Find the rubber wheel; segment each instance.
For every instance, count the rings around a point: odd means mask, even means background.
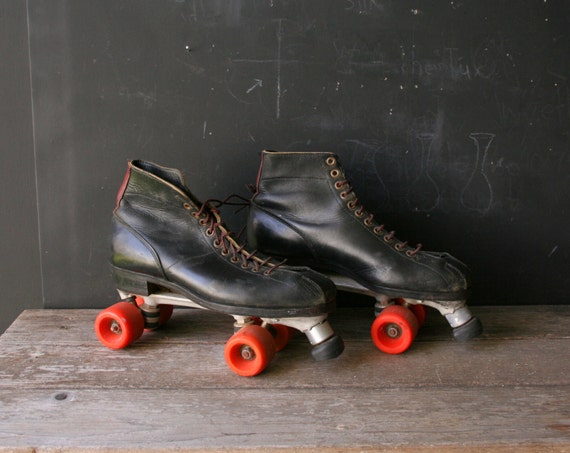
[[[162,325],[171,319],[173,313],[174,307],[173,305],[165,304],[160,306],[159,325]]]
[[[226,362],[230,369],[238,375],[249,377],[257,375],[262,372],[273,358],[276,352],[276,347],[274,337],[264,328],[257,325],[249,325],[242,328],[229,339],[225,345],[224,354]]]
[[[416,317],[418,322],[418,327],[420,327],[424,324],[426,317],[427,314],[425,306],[417,304],[418,305],[409,305],[408,307]]]
[[[371,329],[371,334],[373,341],[377,348],[384,352],[391,354],[399,354],[407,350],[411,345],[419,329],[418,320],[409,308],[399,305],[390,305],[383,310],[377,317],[374,322]]]
[[[399,298],[394,301],[399,305],[404,305],[408,307],[416,317],[418,321],[418,327],[420,327],[424,324],[427,314],[425,306],[420,304],[413,304],[405,305],[406,303],[404,299]]]
[[[121,349],[127,346],[139,338],[142,334],[144,330],[144,319],[142,314],[137,307],[128,302],[119,302],[104,310],[97,316],[94,325],[95,332],[100,342],[107,347],[111,349]]]
[[[274,340],[277,353],[278,352],[284,349],[287,345],[292,337],[294,333],[294,329],[288,326],[280,324],[275,324],[271,326],[274,330]]]
[[[162,304],[158,306],[159,308],[159,313],[158,322],[156,327],[149,329],[145,330],[153,330],[157,327],[161,326],[169,320],[173,314],[174,306],[169,304]],[[135,301],[138,307],[144,304],[144,298],[139,296],[135,296]]]

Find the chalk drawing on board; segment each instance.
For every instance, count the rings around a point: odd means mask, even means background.
[[[441,200],[441,192],[439,186],[430,174],[431,158],[432,148],[436,134],[432,133],[419,133],[416,137],[420,144],[420,169],[418,175],[409,187],[408,194],[408,199],[414,211],[421,212],[429,212],[437,208]]]
[[[266,90],[260,90],[271,83],[259,76],[254,68],[259,65],[268,65],[274,67],[274,83],[275,87],[274,102],[274,107],[270,108],[275,112],[275,119],[279,120],[281,116],[282,106],[282,100],[288,90],[283,88],[282,75],[282,70],[284,66],[291,64],[297,64],[300,60],[288,59],[282,58],[282,44],[284,37],[283,23],[285,19],[276,19],[275,42],[276,49],[274,58],[234,58],[230,59],[231,67],[227,68],[225,79],[226,88],[229,94],[240,103],[251,104],[254,102],[253,95]],[[262,97],[260,94],[258,100]]]
[[[478,212],[482,214],[488,213],[491,208],[494,197],[493,188],[485,170],[489,149],[496,134],[490,133],[474,132],[469,134],[469,137],[473,142],[475,149],[475,158],[474,169],[461,193],[460,199],[461,203],[466,209]]]

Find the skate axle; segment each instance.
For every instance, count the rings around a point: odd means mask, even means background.
[[[112,321],[109,328],[111,332],[115,334],[120,335],[122,331],[120,326],[118,322],[114,321]]]
[[[389,337],[394,339],[398,338],[402,335],[402,331],[400,327],[398,325],[394,324],[390,324],[384,329],[386,329],[386,333]]]
[[[251,347],[247,346],[242,346],[240,351],[241,355],[242,358],[246,360],[254,360],[256,356],[256,355],[254,351]]]

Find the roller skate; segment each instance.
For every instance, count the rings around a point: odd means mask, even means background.
[[[221,202],[210,200],[203,203],[197,200],[187,187],[180,171],[143,161],[131,161],[128,166],[124,181],[119,191],[112,221],[112,271],[119,293],[120,301],[100,313],[95,320],[96,335],[102,344],[113,349],[124,348],[140,337],[145,329],[153,329],[168,321],[174,305],[215,311],[234,317],[234,334],[225,345],[224,356],[229,368],[240,376],[253,376],[262,372],[277,351],[284,347],[294,328],[304,333],[313,347],[312,354],[316,360],[335,358],[344,350],[342,338],[335,334],[328,321],[328,315],[334,308],[336,289],[330,280],[306,267],[292,267],[246,250],[223,224],[217,208]]]
[[[465,301],[468,283],[466,266],[449,254],[423,251],[420,245],[412,247],[396,238],[394,231],[387,231],[359,202],[336,154],[315,152],[281,152],[263,151],[260,169],[250,207],[247,229],[249,246],[277,257],[286,257],[289,263],[302,263],[328,276],[336,284],[337,289],[372,296],[375,300],[375,320],[371,328],[371,336],[376,346],[385,353],[400,354],[409,348],[425,318],[425,307],[433,307],[447,319],[457,340],[467,340],[480,334],[482,330],[480,320],[472,315]]]

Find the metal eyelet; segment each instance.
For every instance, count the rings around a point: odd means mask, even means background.
[[[386,243],[391,243],[393,239],[393,237],[388,236],[390,235],[385,235],[384,238],[383,238]]]
[[[376,226],[373,230],[375,234],[379,235],[382,234],[383,230],[384,229],[379,226]]]
[[[361,218],[365,215],[364,214],[363,210],[360,209],[355,212],[356,217]]]
[[[355,209],[356,208],[356,204],[351,201],[347,203],[347,207],[351,210]]]
[[[370,227],[370,226],[374,225],[372,224],[374,223],[367,218],[364,222],[365,225]]]
[[[340,194],[340,198],[344,200],[345,199],[347,198],[348,194],[345,192],[341,192]]]
[[[184,209],[189,210],[193,209],[192,208],[192,207],[189,203],[185,202],[183,204]]]
[[[233,263],[237,263],[241,261],[240,260],[238,257],[232,256],[233,257],[229,260]]]
[[[406,250],[406,254],[408,257],[412,257],[416,254],[411,250],[408,250],[407,252]]]
[[[330,171],[330,173],[331,177],[336,178],[340,175],[340,171],[338,169],[334,169]]]
[[[336,159],[333,157],[328,157],[326,160],[327,165],[332,166],[336,164]]]
[[[199,222],[200,225],[202,226],[206,226],[208,223],[206,219],[201,219]]]
[[[219,248],[222,244],[220,240],[216,239],[213,243],[216,248]]]
[[[344,185],[341,181],[337,181],[334,186],[337,190],[341,190],[344,186]]]
[[[230,252],[227,248],[226,250],[222,250],[221,254],[223,255],[221,256],[227,256],[231,253]]]
[[[399,251],[400,251],[404,250],[405,246],[404,247],[403,243],[399,243],[395,245],[395,249]]]
[[[208,237],[212,237],[214,235],[214,231],[210,229],[208,229],[206,230],[206,234]]]

